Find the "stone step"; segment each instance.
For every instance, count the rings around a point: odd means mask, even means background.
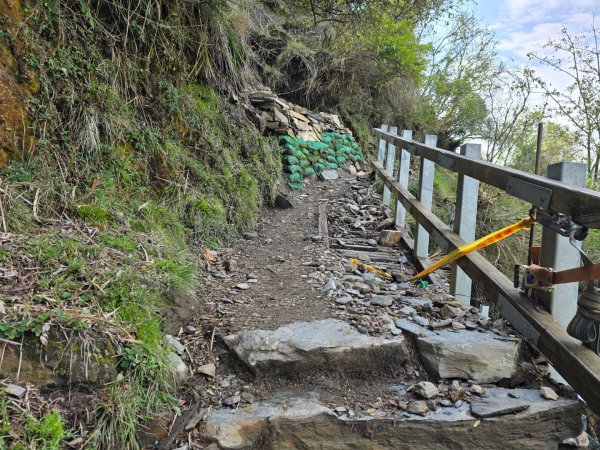
[[[409,345],[401,335],[391,338],[375,337],[362,334],[346,322],[333,319],[326,319],[312,322],[297,322],[286,325],[274,330],[258,330],[246,331],[225,337],[224,341],[231,351],[256,374],[298,376],[305,372],[323,369],[333,371],[342,371],[349,375],[356,373],[366,373],[391,367],[397,367],[410,357]]]
[[[377,417],[378,411],[367,417],[351,417],[346,413],[339,414],[308,397],[293,397],[283,394],[245,407],[213,410],[200,429],[201,435],[206,442],[216,443],[220,449],[303,449],[307,450],[390,449],[505,449],[509,448],[530,449],[543,449],[556,448],[565,440],[579,435],[583,429],[578,401],[559,398],[555,401],[542,399],[538,390],[489,388],[484,398],[474,400],[471,406],[466,402],[459,407],[442,408],[419,416],[400,411],[398,417]],[[483,412],[486,418],[478,418],[474,415]]]
[[[455,331],[451,329],[432,331],[407,319],[396,320],[396,326],[404,332],[415,337],[418,352],[425,367],[434,379],[448,379],[457,378],[474,381],[478,383],[494,383],[514,377],[516,373],[521,353],[522,343],[521,339],[505,339],[489,331],[465,330]]]

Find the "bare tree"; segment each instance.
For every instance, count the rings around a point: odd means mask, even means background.
[[[547,56],[533,52],[528,56],[533,60],[545,65],[565,75],[572,81],[564,91],[560,91],[545,80],[538,78],[538,83],[555,106],[556,112],[567,119],[582,135],[582,144],[586,151],[588,171],[591,177],[591,188],[598,188],[598,175],[600,159],[600,46],[598,30],[593,23],[590,34],[573,35],[563,28],[559,39],[549,41],[544,47],[552,50],[554,54]]]
[[[486,87],[484,96],[488,111],[487,116],[483,123],[480,137],[488,142],[486,156],[487,160],[494,163],[502,161],[504,165],[508,163],[517,144],[534,125],[542,119],[545,105],[540,106],[536,111],[531,111],[530,102],[534,85],[533,72],[528,68],[504,70],[495,78],[490,80]]]

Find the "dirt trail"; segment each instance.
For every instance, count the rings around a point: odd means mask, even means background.
[[[400,246],[378,246],[377,237],[395,233],[392,229],[380,235],[381,228],[392,228],[391,209],[384,207],[367,179],[345,174],[333,182],[315,181],[288,196],[294,207],[287,209],[265,209],[254,230],[230,247],[205,253],[205,277],[201,294],[188,305],[188,315],[177,337],[186,348],[186,361],[192,372],[181,393],[182,405],[190,414],[182,416],[182,429],[168,417],[158,427],[173,437],[185,438],[192,448],[230,448],[224,441],[245,435],[247,425],[239,415],[249,414],[251,424],[263,423],[253,417],[274,400],[285,416],[289,402],[306,401],[346,419],[414,420],[418,416],[445,416],[444,407],[456,415],[466,414],[473,401],[476,405],[486,388],[523,386],[538,388],[541,367],[520,365],[520,341],[502,321],[491,322],[475,308],[463,307],[441,287],[412,284],[400,281],[416,270]],[[425,365],[430,346],[417,346],[417,338],[428,342],[443,332],[442,341],[450,347],[443,371],[430,361],[427,371]],[[348,261],[351,254],[371,260],[372,265],[398,275],[397,282],[360,271]],[[319,204],[327,203],[330,248],[319,234]],[[423,399],[410,391],[418,383],[424,383],[436,393]],[[242,421],[228,432],[220,430],[219,417]],[[559,408],[565,419],[573,416],[569,409],[574,405],[567,402]],[[465,342],[474,342],[481,352],[464,351]],[[221,435],[221,447],[209,443]],[[343,446],[346,433],[335,438]],[[258,439],[249,429],[247,439]],[[539,424],[549,423],[547,414]],[[318,413],[314,423],[322,423]]]
[[[349,187],[354,177],[348,176],[332,182],[312,182],[301,191],[294,191],[289,195],[294,208],[284,209],[264,209],[262,217],[254,229],[258,236],[237,241],[233,248],[219,250],[219,257],[225,261],[234,260],[237,268],[229,273],[232,279],[224,280],[212,276],[207,282],[206,304],[217,317],[223,317],[224,329],[219,330],[220,334],[247,329],[274,329],[289,322],[316,320],[330,317],[330,302],[302,278],[319,266],[317,258],[328,250],[322,240],[317,240],[318,230],[318,204],[341,196]],[[235,286],[244,283],[250,287],[246,290],[239,289]],[[256,283],[247,277],[256,276]],[[210,312],[204,310],[203,315]]]

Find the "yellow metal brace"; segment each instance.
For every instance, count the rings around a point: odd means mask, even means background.
[[[454,261],[467,254],[495,243],[521,230],[530,228],[530,227],[534,221],[532,218],[525,218],[515,223],[492,233],[468,244],[461,246],[444,257],[421,272],[413,276],[409,281],[413,281],[423,277],[443,266]]]

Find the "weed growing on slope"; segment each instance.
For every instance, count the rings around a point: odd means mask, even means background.
[[[25,410],[16,403],[8,399],[0,389],[0,448],[16,450],[60,450],[64,448],[67,441],[75,438],[74,434],[67,429],[63,418],[60,412],[56,410],[48,412],[37,418],[30,412]]]
[[[37,144],[24,160],[15,162],[0,171],[0,201],[4,209],[0,238],[0,262],[11,276],[0,279],[0,307],[7,311],[0,321],[0,334],[15,339],[49,325],[100,333],[107,331],[119,345],[119,377],[101,393],[90,428],[94,430],[93,445],[106,448],[137,448],[136,432],[142,420],[163,409],[176,410],[171,360],[163,340],[162,312],[179,296],[193,294],[199,286],[196,270],[201,245],[220,245],[251,226],[260,205],[273,200],[276,181],[282,169],[277,144],[259,135],[240,107],[224,100],[218,93],[241,88],[244,62],[242,26],[231,27],[227,4],[223,1],[158,3],[142,0],[133,12],[127,2],[101,0],[93,4],[62,0],[23,3],[26,17],[17,37],[9,28],[0,37],[0,46],[16,38],[22,41],[28,57],[22,62],[35,74],[36,92],[27,103]]]

